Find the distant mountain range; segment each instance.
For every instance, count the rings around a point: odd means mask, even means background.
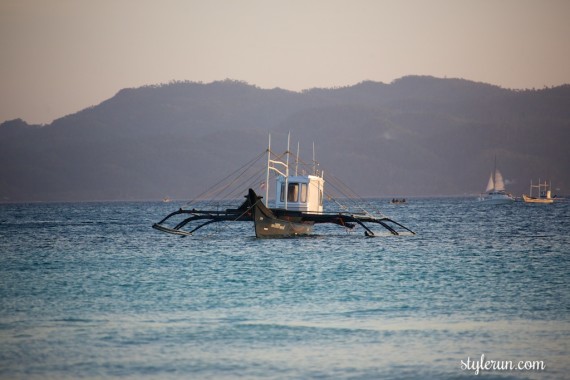
[[[0,127],[0,202],[116,200],[157,200],[167,196],[178,199],[190,199],[231,171],[266,149],[269,132],[284,150],[286,135],[290,130],[294,142],[300,141],[301,149],[311,156],[312,142],[316,144],[317,157],[325,171],[333,173],[362,196],[424,196],[473,195],[484,190],[495,158],[507,182],[507,189],[518,196],[527,191],[530,180],[551,179],[555,193],[570,195],[570,85],[534,90],[516,91],[466,80],[411,76],[386,84],[366,81],[350,87],[330,89],[312,89],[300,93],[277,89],[262,89],[242,82],[225,80],[208,84],[184,82],[122,90],[101,104],[61,118],[48,125],[30,125],[19,119],[4,122]]]

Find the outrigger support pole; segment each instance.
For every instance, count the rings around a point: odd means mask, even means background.
[[[352,221],[357,223],[365,229],[365,235],[370,237],[375,236],[374,232],[367,226],[366,227],[365,222],[376,223],[382,225],[386,229],[393,235],[400,235],[400,233],[393,228],[393,227],[386,223],[387,222],[392,223],[398,226],[415,235],[415,232],[404,226],[403,225],[388,218],[377,219],[375,218],[366,218],[366,220],[362,220],[355,216],[348,216],[350,217],[345,216],[348,221]]]
[[[250,211],[250,207],[245,204],[236,209],[229,209],[225,211],[202,211],[193,209],[189,210],[180,209],[171,213],[161,220],[160,222],[153,224],[153,228],[163,232],[184,236],[190,236],[199,229],[212,223],[228,221],[247,221],[252,220]],[[186,218],[180,222],[174,227],[168,227],[162,224],[172,217],[181,214],[191,214],[191,216]],[[189,231],[187,231],[180,229],[189,223],[198,220],[208,220]]]
[[[172,228],[167,227],[162,224],[163,220],[159,223],[156,223],[152,226],[153,228],[163,232],[185,236],[189,236],[199,229],[212,223],[219,222],[228,221],[232,221],[236,220],[235,215],[194,215],[190,217],[185,219]],[[197,220],[203,220],[208,219],[207,221],[201,224],[194,228],[190,231],[181,230],[182,227],[191,222]]]
[[[365,232],[366,236],[373,236],[375,235],[373,231],[369,228],[361,221],[360,220],[355,218],[354,221],[358,223],[360,225],[366,230]],[[393,233],[395,232],[390,231]]]
[[[387,221],[388,221],[398,226],[415,235],[416,233],[405,226],[391,219],[385,218],[383,219]]]

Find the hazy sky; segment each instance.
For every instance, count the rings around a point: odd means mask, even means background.
[[[400,77],[413,74],[463,78],[513,88],[535,88],[570,83],[570,0],[282,0],[278,1],[266,0],[0,0],[0,48],[2,58],[0,66],[0,122],[20,117],[31,123],[45,123],[108,99],[122,88],[184,80],[209,82],[228,78],[245,81],[263,88],[279,87],[292,90],[351,85],[368,79],[388,83]]]

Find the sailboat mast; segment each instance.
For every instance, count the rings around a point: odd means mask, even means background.
[[[495,162],[493,168],[493,191],[497,191],[497,155],[495,155]]]

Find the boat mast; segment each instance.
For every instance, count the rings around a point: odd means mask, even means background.
[[[268,201],[269,195],[269,183],[270,167],[271,159],[270,161],[271,149],[271,134],[269,134],[268,148],[267,151],[267,166],[266,181],[265,185],[266,189],[265,200],[265,206],[269,208],[269,199]]]
[[[268,155],[267,160],[266,188],[266,199],[265,204],[268,208],[269,188],[269,174],[271,170],[272,170],[285,179],[285,187],[284,191],[281,191],[275,195],[282,197],[285,195],[285,208],[287,208],[287,198],[289,170],[289,148],[290,138],[288,141],[288,145],[287,150],[285,154],[287,154],[287,160],[285,163],[280,156],[275,160],[271,160],[271,137],[269,134],[269,142],[267,152]],[[280,167],[285,167],[284,171],[279,170]],[[277,197],[275,203],[277,206]],[[279,183],[283,184],[282,182]]]
[[[497,171],[496,167],[496,155],[495,155],[494,159],[494,163],[493,180],[493,192],[496,192],[496,175]]]
[[[289,131],[288,138],[286,156],[286,170],[285,175],[286,173],[285,180],[285,210],[287,210],[288,202],[288,189],[289,169],[289,164],[290,144],[290,133]]]

